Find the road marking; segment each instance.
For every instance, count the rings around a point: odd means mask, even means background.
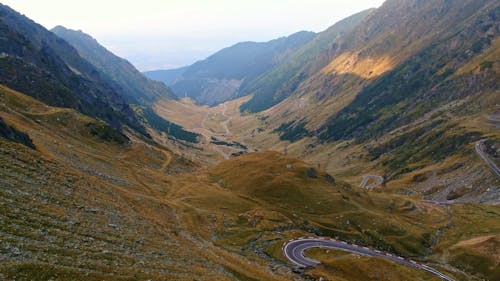
[[[476,151],[483,160],[490,166],[492,171],[498,176],[500,177],[500,170],[496,165],[487,155],[483,150],[482,147],[483,146],[486,139],[483,139],[475,143],[475,149]]]
[[[286,258],[296,265],[303,268],[306,267],[311,267],[320,263],[319,261],[313,260],[304,256],[305,254],[305,250],[312,248],[333,248],[357,254],[360,254],[374,257],[379,256],[374,253],[381,253],[385,255],[385,258],[403,265],[410,266],[426,271],[441,278],[446,281],[455,281],[455,280],[430,267],[405,258],[365,247],[362,247],[355,244],[350,245],[344,241],[330,240],[326,240],[322,238],[314,238],[291,240],[283,247],[283,252]],[[369,252],[363,252],[358,248],[362,248]],[[345,244],[341,246],[338,242]],[[289,255],[290,252],[292,256]]]

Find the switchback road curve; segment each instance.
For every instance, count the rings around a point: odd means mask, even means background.
[[[382,176],[374,175],[365,175],[363,178],[362,182],[360,183],[360,187],[369,190],[371,190],[383,184],[384,183],[384,179]],[[366,184],[371,180],[374,181],[369,185]]]
[[[423,270],[439,277],[447,281],[455,281],[454,279],[428,266],[393,254],[345,242],[324,237],[310,237],[308,238],[300,238],[295,240],[291,240],[285,243],[283,247],[283,252],[287,259],[288,259],[293,263],[300,267],[312,267],[320,264],[320,262],[306,257],[304,252],[308,249],[313,248],[328,248],[341,250],[361,255],[373,257],[379,257],[407,266]]]
[[[485,141],[487,140],[483,139],[475,143],[475,149],[478,154],[491,168],[494,174],[495,173],[499,178],[500,176],[500,170],[493,161],[493,160],[490,159],[483,149]]]

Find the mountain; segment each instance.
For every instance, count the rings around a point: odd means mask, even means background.
[[[120,86],[122,95],[126,97],[128,103],[150,103],[160,98],[175,98],[171,91],[162,83],[150,80],[142,74],[128,61],[115,55],[98,43],[95,39],[81,31],[71,30],[61,26],[57,26],[50,31],[62,38],[74,47],[78,51],[79,55],[89,62],[102,73],[106,74],[108,78]]]
[[[320,165],[334,176],[358,185],[365,175],[381,175],[390,190],[408,186],[422,194],[425,198],[447,202],[499,202],[498,180],[476,149],[482,139],[487,139],[485,150],[490,152],[491,161],[497,161],[500,133],[494,122],[500,102],[499,85],[499,31],[500,6],[497,1],[488,0],[459,2],[440,0],[424,1],[388,0],[380,8],[365,11],[333,25],[285,59],[282,63],[246,85],[249,95],[212,109],[196,108],[186,103],[191,112],[197,111],[197,118],[175,119],[181,125],[197,127],[200,122],[215,132],[225,132],[219,128],[228,125],[225,138],[215,137],[228,143],[242,143],[256,150],[278,150]],[[162,110],[167,118],[173,115],[166,110]]]
[[[29,19],[6,6],[0,4],[0,33],[2,37],[0,44],[0,83],[34,97],[51,105],[73,108],[87,115],[103,119],[115,128],[119,128],[126,125],[145,134],[145,130],[136,118],[134,113],[125,100],[117,90],[116,85],[105,77],[95,68],[80,56],[76,50],[64,40]]]
[[[481,138],[489,138],[494,143],[499,141],[499,136],[483,117],[498,112],[499,97],[498,62],[500,5],[495,1],[468,1],[454,2],[437,0],[424,2],[389,0],[365,19],[360,25],[340,39],[338,48],[324,68],[303,79],[288,99],[270,109],[270,121],[283,139],[294,142],[303,139],[315,139],[316,143],[329,147],[347,141],[357,145],[367,161],[360,161],[360,165],[369,165],[382,172],[387,180],[401,180],[407,177],[410,183],[428,188],[437,184],[435,179],[424,180],[425,184],[417,183],[411,176],[428,173],[429,167],[439,164],[460,169],[469,178],[459,180],[471,183],[488,178],[488,182],[474,188],[458,192],[461,188],[457,178],[449,181],[436,192],[429,193],[429,197],[468,200],[497,200],[499,193],[491,193],[496,180],[485,170],[481,173],[459,165],[476,155],[472,145]],[[441,174],[442,179],[456,176]],[[472,125],[470,119],[483,126]],[[300,101],[300,110],[295,110]],[[414,11],[409,17],[408,10]],[[451,174],[455,169],[447,170]]]
[[[489,49],[496,48],[493,40],[499,36],[499,30],[496,24],[500,15],[499,6],[495,1],[463,1],[459,4],[446,1],[437,1],[419,7],[419,13],[405,20],[397,17],[405,9],[417,7],[410,1],[400,3],[396,1],[388,1],[365,24],[376,27],[372,30],[362,29],[352,36],[353,44],[345,52],[360,52],[364,56],[358,56],[358,61],[378,53],[392,58],[394,66],[372,81],[359,91],[353,101],[329,119],[321,130],[326,129],[320,135],[321,139],[332,140],[355,137],[360,139],[380,136],[396,128],[410,123],[441,106],[457,100],[463,99],[479,92],[495,92],[499,86],[496,72],[487,67],[473,71],[464,71],[463,67],[478,58]],[[388,30],[398,24],[409,28],[405,32],[388,35]],[[370,50],[362,45],[367,43],[360,40],[356,41],[360,34],[369,34]],[[398,13],[389,20],[382,18],[388,10],[394,10]],[[397,44],[396,38],[406,38],[402,45]],[[419,24],[418,20],[425,16],[426,20]]]
[[[181,76],[170,85],[176,95],[180,97],[187,96],[203,104],[214,105],[239,96],[242,94],[241,90],[249,83],[263,73],[282,62],[291,54],[296,50],[314,38],[315,34],[311,32],[300,32],[284,37],[267,42],[242,42],[222,50],[202,61],[200,61],[186,68]]]
[[[129,280],[267,280],[271,281],[300,280],[500,280],[500,179],[496,167],[500,162],[500,122],[499,118],[500,6],[496,0],[388,0],[380,7],[333,27],[305,45],[253,80],[260,88],[282,90],[283,99],[249,109],[242,112],[241,105],[253,100],[250,94],[213,107],[197,105],[188,99],[160,99],[153,103],[126,104],[119,84],[108,74],[85,60],[67,42],[2,5],[0,14],[0,280],[68,281]],[[170,132],[182,130],[156,113],[201,134],[184,137],[202,139],[191,144],[171,139]],[[150,139],[135,133],[115,103],[125,104],[135,121],[146,126]],[[269,84],[272,70],[279,81],[297,81],[293,87]],[[297,257],[321,262],[304,268],[296,265]],[[114,121],[122,132],[106,123]],[[317,244],[335,246],[321,249]]]
[[[298,93],[315,92],[315,98],[331,104],[345,102],[334,110],[325,108],[322,120],[307,118],[313,135],[321,142],[333,143],[347,140],[364,144],[367,149],[367,159],[378,166],[384,173],[385,178],[399,180],[408,176],[408,181],[427,189],[428,197],[455,200],[497,201],[500,195],[492,189],[496,182],[486,169],[462,167],[462,163],[471,161],[476,154],[474,144],[485,137],[495,143],[499,143],[499,135],[484,117],[498,112],[499,96],[499,34],[500,4],[496,1],[431,1],[421,5],[408,1],[388,1],[348,38],[345,48],[330,65],[308,81]],[[429,168],[439,164],[447,166],[449,174],[458,169],[462,171],[463,178],[444,174],[437,178],[445,179],[452,178],[440,187],[435,178],[424,176],[430,173]],[[406,14],[407,9],[415,10],[410,18]],[[363,68],[368,60],[373,65],[369,68]],[[483,125],[471,125],[472,121]],[[431,192],[429,186],[433,186],[435,190]]]
[[[71,30],[58,26],[51,30],[55,34],[68,42],[78,51],[79,55],[92,64],[106,80],[111,82],[126,102],[130,104],[134,112],[141,124],[145,126],[149,126],[160,132],[163,132],[176,139],[193,143],[198,142],[198,135],[185,130],[180,126],[158,116],[151,108],[154,101],[162,99],[174,99],[176,98],[168,87],[162,83],[148,79],[126,60],[115,55],[102,46],[92,37],[80,31]]]
[[[253,94],[252,98],[240,107],[242,111],[258,112],[268,108],[280,102],[293,93],[297,87],[304,79],[318,71],[325,66],[335,53],[339,47],[343,36],[350,32],[362,22],[375,9],[370,9],[351,16],[340,21],[326,30],[320,33],[312,40],[300,48],[286,59],[279,65],[268,71],[253,81],[249,82],[244,89],[240,90],[242,94]]]
[[[173,84],[179,77],[181,77],[188,67],[183,67],[179,68],[166,70],[162,70],[148,71],[142,73],[147,77],[152,80],[163,82],[164,84],[169,85]]]

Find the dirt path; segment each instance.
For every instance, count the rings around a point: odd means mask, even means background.
[[[221,114],[227,119],[221,123],[225,131],[226,136],[231,134],[228,128],[228,124],[232,119],[232,117],[226,115],[227,107],[226,103],[223,103],[223,109],[221,110]]]
[[[374,175],[365,175],[363,178],[363,179],[360,184],[360,187],[369,190],[371,190],[383,184],[384,183],[384,179],[382,176]],[[369,181],[373,182],[371,184],[367,185]]]
[[[172,156],[171,153],[167,152],[168,151],[160,150],[155,148],[155,150],[159,151],[165,155],[166,159],[159,169],[159,171],[163,172],[170,164],[172,160]]]
[[[204,118],[202,120],[199,128],[194,128],[193,130],[203,131],[199,133],[201,133],[209,144],[211,143],[211,138],[214,136],[227,136],[231,134],[227,124],[231,121],[232,117],[226,115],[227,107],[226,103],[223,103],[223,107],[221,110],[221,114],[227,119],[221,122],[221,124],[226,133],[217,133],[213,131],[206,127],[206,122],[209,117],[209,112],[207,111]],[[212,144],[211,146],[214,151],[221,155],[224,159],[228,159],[230,158],[228,154],[221,150],[216,144]]]

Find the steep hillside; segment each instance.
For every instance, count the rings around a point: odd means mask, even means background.
[[[492,168],[500,157],[499,105],[500,5],[496,0],[388,0],[382,7],[353,16],[312,39],[313,33],[294,34],[296,42],[290,45],[291,36],[266,43],[241,43],[187,69],[180,81],[190,75],[205,87],[217,79],[210,91],[222,91],[219,101],[236,96],[253,81],[267,91],[253,97],[268,97],[273,91],[284,95],[268,104],[254,103],[250,94],[212,107],[200,106],[190,99],[137,100],[143,104],[128,105],[119,92],[121,80],[111,77],[124,68],[103,67],[105,74],[83,58],[67,42],[6,7],[0,5],[0,207],[0,280],[42,281],[51,280],[207,280],[280,281],[341,280],[438,280],[419,268],[389,261],[330,249],[310,249],[304,254],[321,262],[318,266],[298,269],[284,253],[284,244],[291,240],[314,236],[402,260],[409,258],[421,266],[430,266],[458,281],[500,280],[500,180]],[[171,134],[178,134],[198,145],[170,139]],[[203,135],[189,133],[166,118]],[[241,112],[242,104],[256,105]],[[199,95],[200,101],[209,97],[208,92]],[[139,124],[149,124],[142,132]]]
[[[320,33],[312,40],[303,46],[287,58],[284,62],[247,84],[240,92],[242,94],[253,94],[253,98],[241,106],[242,111],[258,112],[266,109],[282,101],[294,92],[303,80],[315,73],[326,65],[338,50],[344,36],[358,26],[375,9],[371,9],[359,13],[340,21],[326,30]]]
[[[429,22],[434,18],[440,24],[432,26],[433,33],[432,44],[427,45],[399,65],[368,85],[357,94],[354,100],[326,122],[325,132],[320,134],[320,139],[333,140],[355,136],[362,139],[382,135],[389,131],[413,121],[425,114],[451,101],[459,100],[480,92],[486,93],[498,90],[498,57],[487,67],[481,67],[473,71],[459,71],[467,64],[491,48],[497,49],[495,42],[500,34],[498,24],[500,17],[500,6],[494,1],[472,1],[459,4],[444,2],[439,5],[440,9],[436,10],[434,5],[429,5],[427,9],[421,9],[421,13],[430,17]],[[431,22],[422,27],[418,26],[411,28],[407,40],[413,39],[419,28],[430,30]],[[409,53],[411,48],[399,47]],[[382,8],[390,8],[389,3]],[[384,38],[386,44],[392,42]],[[384,22],[383,26],[391,26]],[[488,62],[486,58],[481,63]]]
[[[58,26],[50,30],[54,33],[65,40],[73,46],[83,58],[89,62],[100,71],[105,74],[113,81],[121,87],[120,93],[127,98],[127,102],[132,103],[144,102],[149,103],[153,102],[157,99],[162,98],[172,98],[176,97],[171,92],[164,84],[157,82],[148,79],[142,74],[128,61],[115,55],[98,43],[95,39],[81,31],[67,29],[61,26]]]
[[[435,200],[457,200],[495,203],[499,199],[498,181],[474,150],[475,142],[485,137],[498,147],[500,133],[487,117],[498,113],[500,101],[499,88],[499,29],[500,7],[496,1],[443,1],[439,0],[423,2],[389,0],[376,10],[371,12],[356,28],[338,38],[336,47],[321,69],[308,75],[304,72],[297,72],[295,77],[304,74],[288,98],[269,109],[256,114],[243,114],[238,127],[258,127],[258,133],[239,131],[237,127],[231,128],[239,134],[239,140],[257,148],[287,149],[290,153],[320,164],[334,174],[354,183],[361,181],[362,173],[383,175],[390,186],[405,185],[414,186]],[[415,181],[421,174],[432,174],[421,181]],[[244,104],[240,108],[248,108],[255,98]],[[273,94],[274,98],[281,93],[279,89]],[[272,101],[268,95],[263,101]]]
[[[177,68],[175,69],[163,70],[147,71],[142,73],[147,77],[152,80],[163,82],[165,84],[170,86],[172,84],[180,77],[181,77],[183,73],[187,70],[188,66],[186,67]]]
[[[293,52],[314,38],[315,34],[311,32],[299,32],[286,37],[277,39],[267,42],[243,42],[224,49],[204,60],[196,63],[188,67],[184,72],[171,86],[174,91],[179,97],[183,97],[187,96],[203,104],[214,105],[236,97],[241,94],[240,90],[258,76],[284,61]]]
[[[73,46],[83,58],[89,61],[95,68],[99,70],[101,75],[114,84],[116,89],[132,107],[134,112],[141,124],[151,127],[160,132],[167,134],[170,138],[195,143],[198,141],[198,135],[185,130],[180,126],[158,116],[151,108],[151,104],[155,101],[161,99],[171,100],[175,98],[170,89],[162,83],[150,80],[138,71],[132,64],[110,52],[102,46],[92,37],[80,31],[69,30],[59,25],[51,31],[65,40]]]
[[[0,44],[0,83],[30,95],[51,105],[73,108],[85,114],[105,120],[116,128],[126,125],[144,133],[144,129],[137,120],[133,112],[124,99],[117,91],[116,85],[101,75],[93,66],[78,55],[77,51],[66,42],[41,26],[4,5],[0,5],[0,33],[2,37]]]

